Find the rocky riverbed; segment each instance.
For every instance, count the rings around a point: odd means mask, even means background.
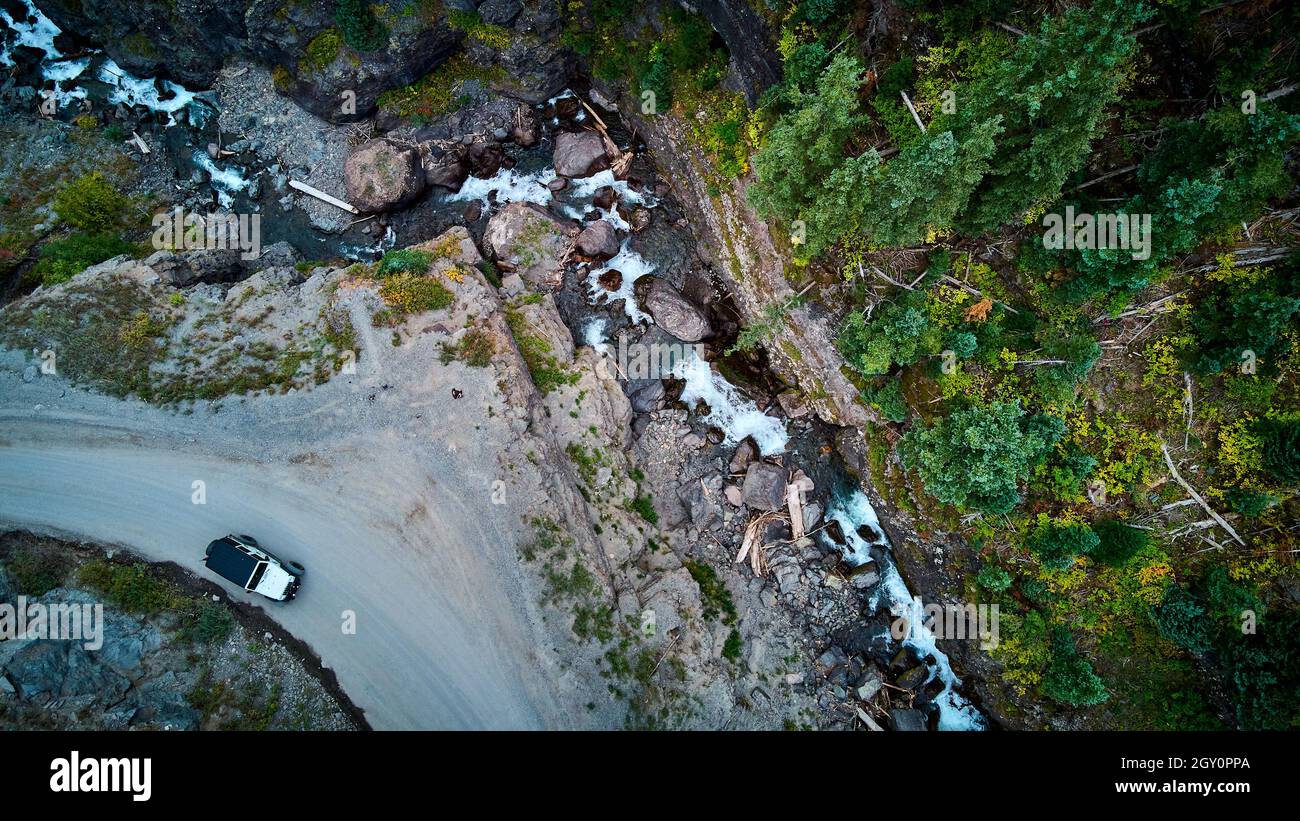
[[[310,407],[316,387],[346,376],[351,354],[361,369],[437,345],[445,362],[465,362],[452,391],[490,398],[482,410],[493,415],[502,401],[546,450],[526,457],[566,501],[556,507],[537,500],[519,520],[520,554],[536,577],[534,594],[564,634],[566,652],[609,682],[622,707],[592,713],[638,727],[977,729],[988,726],[948,656],[952,643],[891,638],[891,624],[918,617],[908,587],[889,547],[916,538],[877,518],[860,435],[850,428],[864,409],[848,396],[823,319],[795,310],[789,333],[807,361],[736,352],[737,334],[762,312],[755,288],[742,284],[726,258],[739,233],[755,280],[772,301],[791,297],[765,229],[745,222],[742,205],[715,204],[712,178],[692,162],[679,126],[641,118],[610,89],[567,69],[552,71],[559,50],[544,12],[531,5],[501,20],[552,45],[514,60],[531,61],[519,84],[465,81],[457,110],[416,123],[383,112],[346,123],[325,105],[341,87],[330,69],[286,89],[266,63],[267,35],[261,31],[221,62],[184,39],[155,65],[187,64],[182,81],[205,86],[215,116],[177,122],[167,104],[119,102],[98,116],[163,148],[175,175],[165,201],[193,210],[261,213],[263,257],[249,262],[233,251],[159,252],[138,264],[120,258],[9,306],[5,339],[15,351],[56,344],[34,324],[40,309],[127,279],[141,301],[134,309],[168,320],[163,357],[149,367],[153,399],[180,413],[220,414],[243,394],[287,394]],[[453,304],[393,314],[382,274],[387,254],[400,248],[424,253],[416,273],[450,288]],[[293,179],[357,206],[356,215],[292,188]],[[389,72],[362,89],[362,112],[397,74]],[[68,125],[15,113],[27,128],[57,132]],[[424,379],[414,359],[383,381]],[[145,165],[159,161],[124,143],[113,150]],[[140,73],[152,67],[109,50],[121,65]],[[44,380],[34,363],[20,366],[26,384]],[[36,100],[12,82],[0,94]]]

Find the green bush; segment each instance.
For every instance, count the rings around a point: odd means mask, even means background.
[[[1225,499],[1232,510],[1248,518],[1255,518],[1279,501],[1276,497],[1264,492],[1247,488],[1230,489],[1225,494]]]
[[[454,302],[454,295],[435,278],[407,272],[401,272],[387,277],[381,281],[380,293],[386,304],[403,315],[447,308]]]
[[[1244,362],[1243,355],[1248,351],[1252,354],[1261,373],[1272,374],[1277,373],[1277,360],[1291,348],[1284,333],[1300,311],[1300,298],[1278,292],[1281,282],[1267,281],[1219,287],[1204,293],[1197,304],[1190,326],[1196,337],[1196,349],[1191,360],[1191,367],[1201,373],[1211,374],[1238,370]],[[1300,267],[1293,262],[1284,275],[1285,288],[1296,288],[1293,277],[1300,276]]]
[[[181,633],[183,639],[196,644],[221,644],[228,638],[233,629],[234,623],[233,615],[226,608],[205,599],[201,601],[197,612],[183,629]]]
[[[1263,459],[1263,468],[1279,481],[1290,484],[1300,482],[1300,419],[1270,420],[1261,424]]]
[[[1147,531],[1127,525],[1119,520],[1101,520],[1092,526],[1099,540],[1091,552],[1092,557],[1100,563],[1117,567],[1122,565],[1131,557],[1149,545],[1149,536]]]
[[[722,656],[732,661],[739,661],[743,648],[743,644],[738,629],[732,628],[724,644],[722,651]]]
[[[837,342],[847,364],[862,374],[870,376],[888,373],[894,364],[905,365],[913,364],[924,357],[937,355],[942,349],[941,331],[930,322],[924,310],[924,297],[916,292],[909,292],[896,301],[883,305],[877,315],[869,320],[856,310],[849,315],[841,329]]]
[[[54,201],[54,209],[62,221],[73,227],[93,234],[107,232],[122,224],[128,205],[128,199],[121,194],[98,172],[92,172],[76,179],[57,194]]]
[[[1004,568],[995,564],[987,564],[982,567],[976,577],[977,584],[994,594],[999,594],[1009,589],[1012,583],[1012,575]]]
[[[1244,634],[1239,630],[1228,632],[1219,650],[1221,664],[1226,673],[1238,723],[1243,730],[1300,730],[1300,644],[1296,638],[1300,633],[1300,612],[1292,609],[1273,614],[1260,622],[1255,634]]]
[[[1034,376],[1041,396],[1048,402],[1063,402],[1072,399],[1077,386],[1085,380],[1089,371],[1100,357],[1102,352],[1100,345],[1092,336],[1082,333],[1065,333],[1053,331],[1043,337],[1041,351],[1043,360],[1063,360],[1065,364],[1054,364],[1034,367]]]
[[[350,47],[359,52],[377,51],[386,48],[389,35],[387,27],[375,16],[367,0],[337,0],[334,9],[334,18],[343,39]]]
[[[21,550],[9,557],[7,570],[14,580],[16,591],[29,597],[39,597],[60,586],[69,569],[68,563],[56,554],[33,550]]]
[[[803,44],[791,54],[784,67],[785,82],[791,87],[805,91],[813,88],[818,77],[829,59],[827,49],[820,43]]]
[[[185,607],[184,599],[170,584],[156,574],[148,565],[141,563],[128,565],[111,563],[103,560],[94,560],[83,565],[77,572],[78,583],[99,590],[111,603],[131,613],[146,615],[151,615],[166,611],[175,611]]]
[[[380,261],[376,271],[377,276],[384,277],[400,273],[410,273],[422,275],[426,273],[436,258],[432,252],[414,249],[401,249],[386,252]]]
[[[64,282],[79,274],[87,268],[119,255],[134,253],[134,247],[113,234],[97,234],[75,233],[64,239],[52,240],[41,248],[39,259],[33,269],[33,275],[39,278],[42,284],[49,286]]]
[[[1072,638],[1066,630],[1059,629],[1054,636],[1052,658],[1043,677],[1041,688],[1043,694],[1056,701],[1072,706],[1090,706],[1107,701],[1108,694],[1102,681],[1095,673],[1090,662],[1079,653]]]
[[[1289,146],[1300,137],[1300,116],[1285,113],[1274,105],[1261,102],[1254,115],[1243,114],[1235,101],[1205,116],[1168,125],[1161,145],[1141,163],[1136,176],[1140,192],[1116,210],[1123,214],[1152,214],[1149,258],[1136,260],[1128,249],[1109,249],[1060,252],[1067,266],[1078,273],[1062,292],[1067,298],[1080,299],[1115,289],[1135,291],[1145,286],[1171,259],[1194,249],[1204,239],[1254,219],[1268,200],[1289,190],[1292,184],[1283,164]],[[1230,347],[1235,342],[1229,336],[1221,341]],[[1206,342],[1216,348],[1213,337]],[[1202,367],[1213,367],[1208,360]]]
[[[1043,458],[1064,432],[1064,422],[1053,417],[1038,416],[1027,419],[1019,403],[997,402],[988,407],[974,407],[958,410],[928,428],[910,430],[899,443],[898,452],[904,466],[918,472],[928,493],[942,502],[992,513],[1005,513],[1021,501],[1017,486]]]
[[[1211,645],[1212,631],[1205,608],[1194,594],[1177,584],[1171,584],[1165,590],[1160,603],[1152,612],[1153,619],[1161,635],[1192,653],[1200,654],[1208,651]]]
[[[880,386],[869,386],[863,390],[862,399],[874,407],[887,419],[892,422],[901,423],[907,420],[909,413],[909,409],[902,392],[902,384],[900,379],[890,379]]]
[[[1099,537],[1089,525],[1076,523],[1066,524],[1046,521],[1040,523],[1030,534],[1026,541],[1026,546],[1039,557],[1045,566],[1059,569],[1068,567],[1076,557],[1093,553],[1099,542]]]
[[[652,498],[648,495],[639,495],[632,500],[631,507],[641,518],[652,525],[657,525],[659,516],[654,508]]]

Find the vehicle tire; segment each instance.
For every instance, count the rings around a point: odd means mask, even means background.
[[[243,534],[239,534],[239,539],[250,545],[254,547],[260,547],[257,541],[253,538],[247,535]]]
[[[305,576],[305,568],[300,563],[292,561],[284,561],[284,567],[295,576],[300,577]]]

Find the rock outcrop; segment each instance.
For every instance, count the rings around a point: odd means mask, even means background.
[[[658,277],[648,276],[636,280],[635,289],[638,301],[660,327],[681,341],[693,343],[710,336],[713,331],[705,312],[685,298],[683,294],[666,281]]]
[[[490,218],[483,240],[486,251],[503,270],[519,274],[526,282],[543,287],[554,287],[559,285],[563,277],[563,260],[571,242],[559,223],[542,209],[530,203],[512,203]]]
[[[608,168],[610,163],[603,140],[599,134],[593,131],[582,131],[578,132],[562,131],[555,137],[554,164],[556,174],[564,177],[577,178],[587,177]]]
[[[426,179],[418,151],[412,148],[398,146],[384,139],[375,139],[362,144],[348,156],[344,169],[344,181],[348,200],[361,211],[370,213],[396,210],[413,202],[424,191]]]

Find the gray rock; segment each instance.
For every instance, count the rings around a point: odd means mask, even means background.
[[[818,502],[813,501],[806,504],[803,508],[803,525],[805,532],[809,532],[815,528],[821,520],[823,514],[822,505]]]
[[[577,239],[577,247],[579,252],[586,256],[602,260],[608,259],[619,253],[620,243],[617,230],[609,221],[599,220],[589,224],[579,235]]]
[[[22,381],[25,383],[30,383],[34,382],[37,376],[38,370],[35,365],[26,365],[22,374]]]
[[[500,144],[495,142],[479,142],[471,145],[466,152],[466,159],[472,176],[483,179],[488,179],[492,177],[500,170],[504,156],[504,152]]]
[[[293,268],[301,258],[300,254],[289,242],[281,240],[260,250],[259,256],[251,260],[242,260],[246,271],[254,271],[269,268]]]
[[[412,148],[402,147],[383,139],[374,139],[363,144],[351,152],[344,163],[344,185],[349,202],[364,213],[381,212],[399,209],[413,202],[425,190],[426,176],[421,164],[419,152]]]
[[[857,682],[855,691],[856,697],[865,702],[871,700],[884,686],[883,676],[873,663],[866,670]]]
[[[775,568],[775,573],[777,577],[778,585],[781,594],[789,594],[795,592],[798,588],[801,574],[798,566],[794,564],[785,564]]]
[[[504,270],[519,274],[527,283],[548,287],[560,286],[563,275],[562,261],[569,242],[560,225],[542,209],[530,203],[516,202],[508,205],[489,219],[483,238],[485,249]]]
[[[741,489],[734,485],[727,485],[724,490],[724,496],[731,505],[735,507],[740,507],[743,503],[743,493]]]
[[[134,701],[137,709],[131,720],[133,726],[146,725],[161,729],[188,730],[197,729],[201,715],[188,702],[185,694],[188,690],[173,671],[169,671],[136,689]]]
[[[906,671],[897,677],[896,681],[896,685],[907,690],[915,690],[925,684],[929,677],[930,671],[926,665],[918,665]]]
[[[32,642],[16,652],[6,665],[7,675],[23,699],[36,703],[44,703],[53,699],[78,699],[88,705],[102,699],[102,703],[115,703],[130,687],[129,679],[96,661],[78,642],[41,640]]]
[[[768,511],[777,511],[785,508],[786,489],[785,470],[767,462],[757,461],[748,465],[742,487],[744,502],[751,508]]]
[[[757,456],[757,448],[752,438],[746,437],[737,447],[729,463],[729,473],[734,474],[744,472]]]
[[[450,159],[428,168],[425,173],[426,183],[431,186],[440,187],[452,192],[458,192],[469,175],[469,164],[462,159]]]
[[[704,311],[685,298],[682,293],[661,278],[653,276],[644,276],[637,280],[635,287],[636,297],[644,309],[651,314],[657,325],[681,341],[690,343],[697,342],[712,334],[713,330]]]
[[[633,380],[628,383],[628,394],[632,409],[637,413],[649,413],[662,407],[665,395],[665,391],[662,380]]]
[[[799,418],[808,414],[810,410],[802,394],[797,391],[787,391],[778,394],[778,401],[786,415],[791,418]]]
[[[553,165],[558,175],[573,178],[588,177],[609,167],[609,159],[606,154],[603,141],[599,134],[593,131],[569,132],[564,130],[556,136]]]
[[[890,712],[890,728],[895,731],[926,731],[925,715],[922,711],[913,709],[892,708]]]
[[[880,574],[874,569],[867,569],[856,572],[851,576],[850,580],[853,587],[859,590],[868,590],[875,587],[880,581]]]

